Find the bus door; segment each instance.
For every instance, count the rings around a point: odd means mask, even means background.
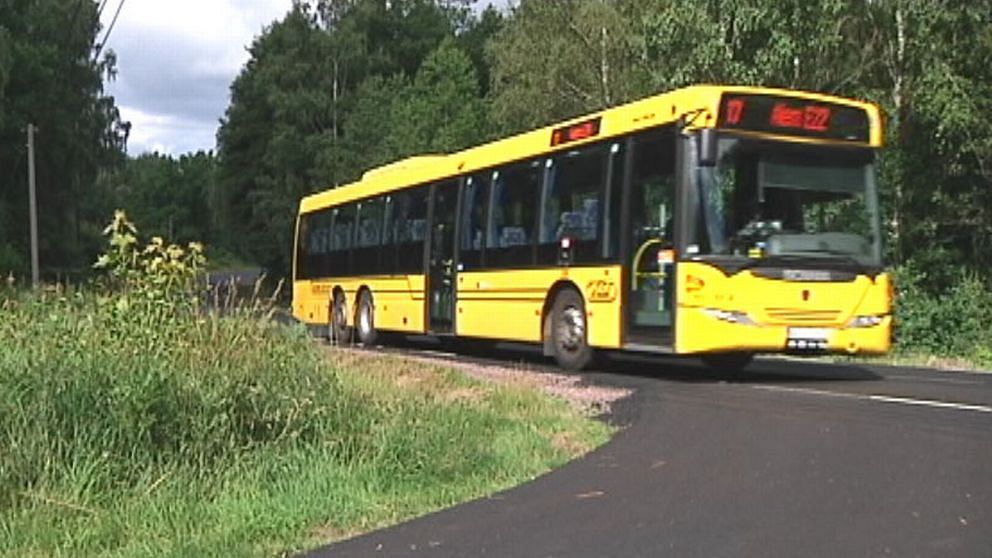
[[[627,229],[629,247],[626,266],[625,343],[670,348],[673,342],[675,263],[674,225],[675,207],[675,159],[674,130],[663,129],[633,138],[630,179],[626,206],[628,210]]]
[[[431,229],[428,247],[427,295],[428,305],[428,329],[430,333],[445,334],[454,332],[455,286],[454,247],[456,214],[458,190],[456,181],[437,184],[432,188],[431,205]]]

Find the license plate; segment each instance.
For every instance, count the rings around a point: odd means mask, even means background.
[[[823,341],[829,340],[830,330],[826,328],[815,328],[793,327],[788,329],[788,339],[814,340]]]

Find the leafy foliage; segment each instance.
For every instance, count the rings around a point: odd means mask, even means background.
[[[39,207],[40,256],[48,271],[81,267],[99,248],[98,229],[86,225],[97,222],[112,209],[94,187],[99,171],[120,162],[129,125],[121,121],[114,101],[103,93],[103,80],[115,72],[115,55],[106,50],[98,60],[93,46],[99,29],[97,1],[89,0],[0,1],[0,169],[0,239],[0,263],[4,270],[24,273],[28,250],[27,173],[25,130],[29,123],[38,126],[36,141],[37,195]]]
[[[120,211],[106,230],[107,249],[98,263],[113,279],[94,292],[53,287],[27,295],[0,284],[0,408],[0,555],[110,555],[129,556],[272,555],[273,549],[301,551],[304,543],[317,544],[308,530],[328,522],[345,532],[417,515],[526,480],[606,439],[607,426],[580,417],[562,402],[546,400],[529,389],[480,384],[454,372],[412,362],[402,363],[407,378],[397,377],[395,359],[338,353],[330,360],[302,328],[287,328],[247,313],[205,313],[188,298],[204,259],[195,243],[185,249],[154,239],[141,249],[135,228]],[[555,442],[558,435],[575,441],[569,448]]]
[[[94,268],[108,270],[112,279],[111,286],[117,293],[114,298],[119,311],[150,315],[157,318],[161,312],[173,312],[178,310],[189,313],[195,313],[203,294],[199,276],[206,262],[200,242],[190,242],[185,249],[175,244],[166,244],[162,237],[153,237],[144,247],[139,249],[136,229],[123,211],[116,211],[112,222],[103,230],[108,242],[108,249],[94,264]]]

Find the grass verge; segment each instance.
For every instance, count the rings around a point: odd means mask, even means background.
[[[122,298],[101,299],[77,294],[50,293],[44,296],[0,300],[0,556],[265,556],[290,554],[336,539],[504,489],[541,474],[607,440],[609,428],[526,386],[479,382],[442,367],[384,356],[372,357],[321,350],[301,329],[289,329],[245,316],[225,317],[133,312]]]

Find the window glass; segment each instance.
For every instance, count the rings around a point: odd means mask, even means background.
[[[527,163],[504,168],[492,173],[492,190],[489,225],[486,243],[486,267],[503,267],[524,266],[533,265],[533,244],[536,239],[537,214],[542,166],[538,160]]]
[[[604,209],[604,214],[608,216],[604,234],[601,244],[601,252],[604,259],[614,260],[619,257],[621,233],[620,235],[622,199],[626,160],[626,143],[615,142],[609,146],[609,186]]]
[[[347,276],[352,273],[351,264],[351,249],[356,210],[356,204],[349,204],[332,210],[333,220],[333,231],[331,237],[327,275],[336,277]]]
[[[413,189],[397,193],[393,197],[391,215],[391,234],[395,240],[396,260],[395,273],[412,274],[423,273],[423,242],[426,234],[427,198],[428,191],[426,187],[418,187]]]
[[[572,240],[572,261],[577,263],[597,260],[603,210],[603,188],[607,164],[607,148],[602,146],[564,152],[547,162],[548,171],[546,189],[541,221],[539,254],[542,264],[554,264],[558,258],[560,241],[566,237]]]
[[[326,276],[329,271],[328,266],[328,256],[330,252],[330,247],[332,227],[332,215],[330,210],[324,210],[303,216],[306,220],[306,226],[301,231],[300,242],[304,244],[305,251],[304,264],[308,278]]]
[[[380,269],[379,263],[381,251],[380,247],[383,224],[383,210],[384,202],[382,198],[374,198],[358,203],[358,218],[354,242],[353,263],[353,273],[358,275],[379,273]]]
[[[635,138],[632,177],[631,223],[633,239],[632,247],[635,252],[647,243],[660,247],[672,245],[674,232],[674,206],[675,188],[674,163],[675,153],[673,133],[669,130],[664,130]],[[638,265],[658,265],[646,259]]]
[[[482,264],[483,247],[486,213],[487,215],[489,173],[466,178],[464,187],[461,213],[462,217],[459,261],[463,269],[479,268]]]
[[[437,185],[434,197],[434,211],[432,216],[434,229],[432,237],[432,254],[448,258],[452,257],[454,252],[456,214],[457,210],[457,199],[458,193],[457,182],[450,181]]]
[[[310,231],[312,227],[311,222],[313,218],[313,214],[301,214],[298,220],[298,225],[297,234],[295,279],[298,280],[313,278],[313,264],[310,259],[311,255]]]

